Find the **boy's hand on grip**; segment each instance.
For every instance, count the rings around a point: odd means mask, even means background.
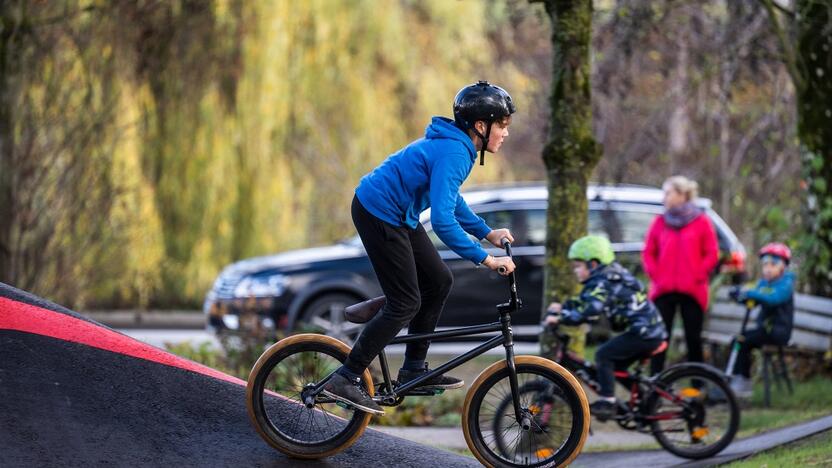
[[[502,229],[496,229],[491,231],[486,237],[489,242],[496,247],[503,248],[502,239],[505,238],[509,240],[509,242],[513,243],[514,239],[509,230],[504,228]]]
[[[510,257],[494,257],[490,255],[481,263],[487,267],[492,270],[496,271],[501,275],[505,276],[511,273],[515,270],[515,265],[513,261]]]

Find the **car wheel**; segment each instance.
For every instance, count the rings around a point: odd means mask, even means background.
[[[297,325],[296,329],[321,333],[335,338],[351,346],[360,332],[362,325],[349,322],[345,319],[343,312],[347,306],[360,302],[360,299],[348,294],[340,293],[329,293],[314,300],[305,307],[301,322]]]

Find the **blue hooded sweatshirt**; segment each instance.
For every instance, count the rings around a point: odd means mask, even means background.
[[[459,188],[471,172],[476,159],[476,150],[469,136],[456,126],[452,120],[442,117],[434,117],[426,129],[425,137],[415,141],[387,158],[383,163],[362,178],[356,190],[356,196],[367,211],[383,221],[397,227],[406,226],[414,230],[418,225],[420,213],[430,207],[432,229],[446,245],[460,256],[479,265],[487,256],[485,250],[468,236],[466,232],[481,240],[491,231],[482,218],[473,213],[459,194]]]
[[[740,296],[741,300],[751,299],[761,304],[761,309],[757,319],[757,326],[771,335],[780,344],[786,344],[790,339],[793,327],[794,309],[794,288],[795,276],[793,272],[787,270],[782,276],[770,280],[760,279],[755,288],[744,292]]]

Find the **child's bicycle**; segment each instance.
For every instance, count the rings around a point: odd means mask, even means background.
[[[663,448],[680,457],[695,459],[710,457],[721,451],[733,440],[739,425],[740,411],[734,395],[720,371],[708,365],[697,363],[679,363],[652,377],[642,376],[642,368],[652,356],[666,350],[666,341],[656,349],[641,358],[633,372],[623,369],[615,370],[615,378],[629,393],[629,399],[618,402],[617,415],[613,417],[621,428],[652,434]],[[552,387],[546,381],[531,381],[519,388],[520,397],[535,415],[534,428],[547,428],[550,420],[550,402],[559,397],[560,389]],[[593,391],[598,393],[600,389],[595,365],[567,351],[569,336],[560,332],[555,325],[553,330],[557,338],[555,348],[556,361],[572,372]],[[510,453],[511,448],[505,443],[512,439],[502,437],[495,443],[502,454]],[[507,398],[497,408],[496,413],[500,414],[512,403]],[[492,432],[501,434],[501,420],[494,420]],[[526,437],[537,437],[533,432]]]
[[[453,369],[495,347],[504,346],[507,358],[486,368],[474,381],[467,393],[462,414],[462,427],[467,444],[478,460],[486,466],[558,466],[570,463],[581,451],[589,430],[589,410],[585,393],[576,378],[557,363],[535,356],[514,356],[510,318],[521,306],[513,273],[509,275],[510,301],[497,306],[499,322],[428,333],[397,336],[391,344],[462,337],[491,332],[502,332],[484,343],[410,382],[402,385],[391,379],[385,351],[379,357],[383,381],[375,384],[368,369],[362,377],[368,392],[380,406],[397,406],[408,396],[439,395],[442,391],[418,386],[424,382]],[[248,381],[247,404],[249,416],[258,432],[270,445],[290,456],[300,458],[320,458],[332,455],[348,447],[360,437],[370,420],[369,414],[335,401],[320,393],[328,378],[346,358],[350,350],[347,345],[331,337],[317,334],[301,334],[286,338],[268,348],[255,364]],[[347,318],[363,324],[378,312],[384,299],[377,298],[348,308],[345,312]],[[521,392],[535,384],[548,387],[546,423],[541,425],[537,403]],[[504,238],[503,245],[510,257],[511,244]]]

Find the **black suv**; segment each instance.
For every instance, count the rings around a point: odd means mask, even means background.
[[[243,260],[230,265],[223,270],[206,296],[204,307],[208,328],[219,334],[270,335],[279,330],[290,332],[302,328],[311,328],[347,341],[353,338],[361,327],[344,321],[342,311],[345,306],[383,294],[359,238],[356,236],[335,245],[294,251]],[[516,336],[537,336],[542,298],[545,229],[547,190],[544,184],[482,188],[462,193],[468,205],[493,228],[509,227],[515,238],[513,251],[520,295],[526,301],[522,310],[512,318]],[[646,232],[655,216],[663,212],[661,189],[637,186],[590,186],[587,193],[589,202],[588,229],[590,233],[606,235],[611,241],[619,262],[638,274],[642,272],[640,256]],[[493,320],[494,306],[505,299],[505,291],[496,273],[461,258],[447,248],[430,229],[429,213],[425,211],[421,220],[444,260],[453,271],[454,285],[439,323],[440,327],[471,325]],[[711,209],[709,200],[700,198],[698,202],[706,211],[716,228],[721,254],[721,270],[738,276],[744,273],[745,250],[727,224]],[[483,242],[485,249],[493,255],[503,255],[503,251]]]

